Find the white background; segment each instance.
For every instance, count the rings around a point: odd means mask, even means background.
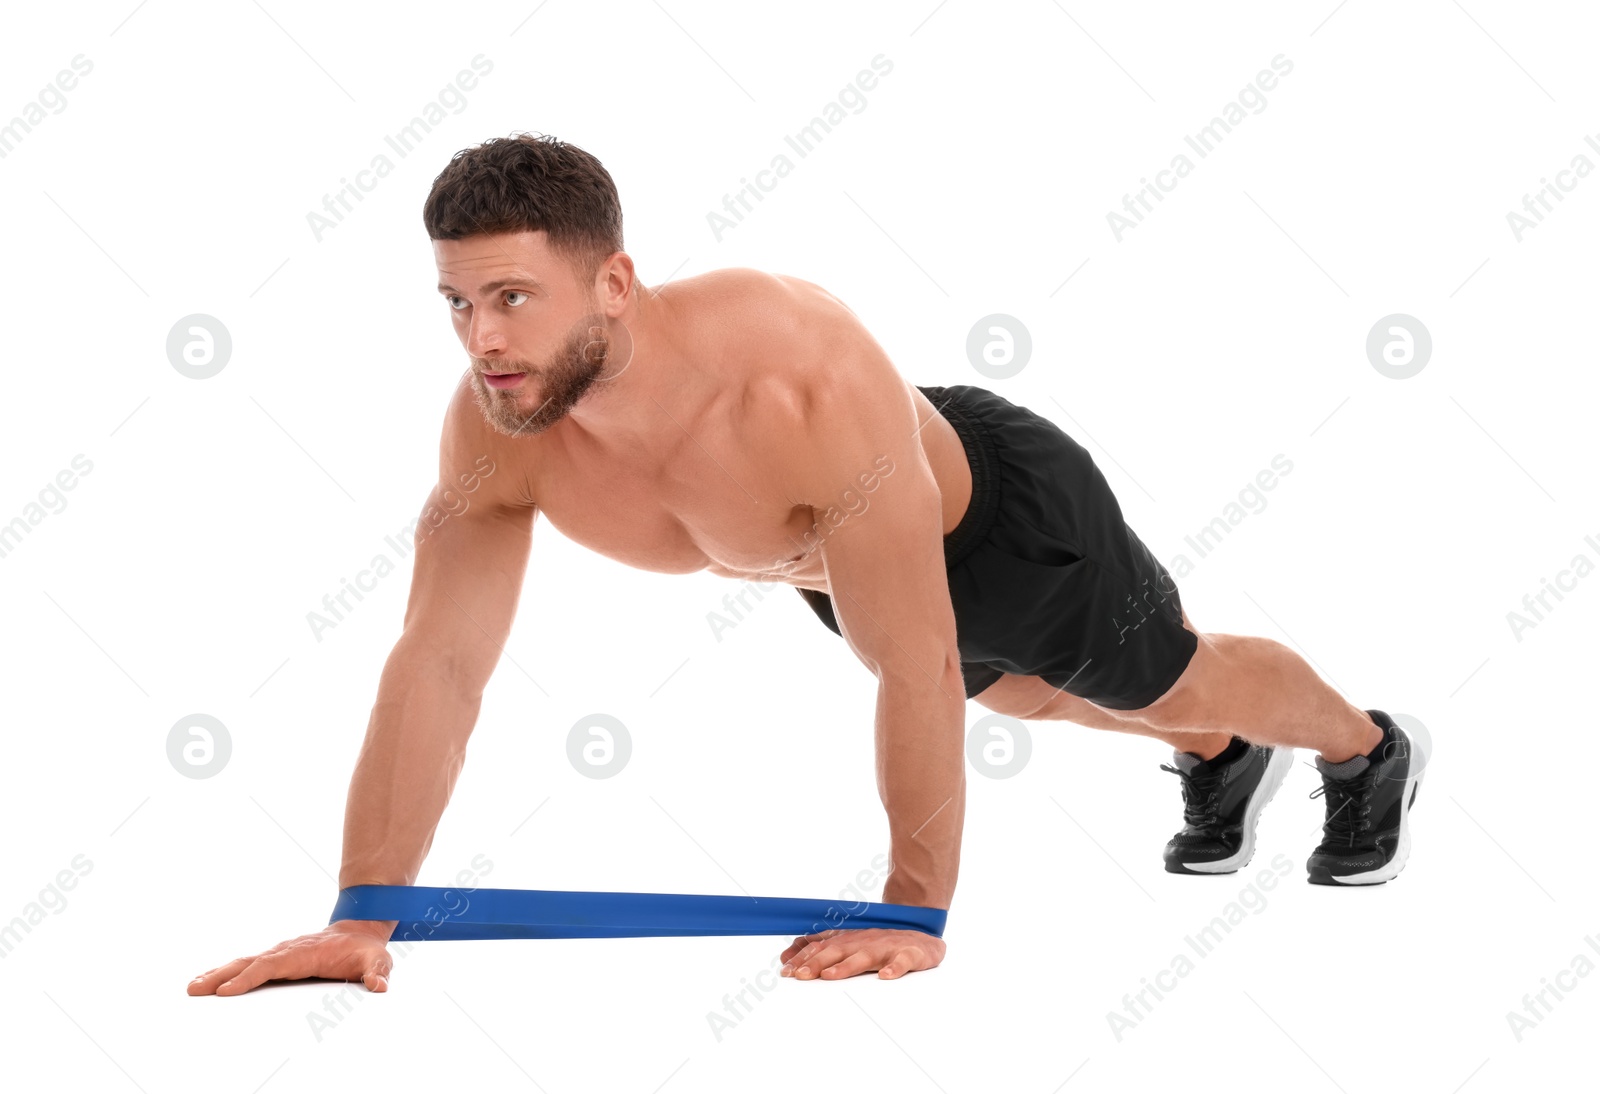
[[[0,521],[16,518],[79,453],[94,467],[0,564],[6,706],[0,923],[22,913],[78,854],[93,868],[0,962],[6,1084],[104,1090],[416,1089],[1056,1091],[1152,1089],[1520,1090],[1580,1081],[1600,991],[1591,975],[1518,1041],[1506,1019],[1600,934],[1590,850],[1597,577],[1588,576],[1519,641],[1506,616],[1600,537],[1593,482],[1594,264],[1600,178],[1587,177],[1519,243],[1505,217],[1600,134],[1592,10],[1504,1],[1191,5],[728,3],[369,5],[126,2],[11,9],[0,42],[0,120],[18,111],[81,52],[94,70],[0,162],[6,357]],[[916,383],[980,383],[1052,418],[1091,449],[1140,535],[1168,562],[1280,452],[1294,469],[1180,587],[1201,629],[1272,636],[1301,650],[1355,703],[1420,718],[1436,743],[1405,874],[1369,892],[1308,887],[1302,878],[1321,815],[1307,753],[1263,819],[1256,863],[1215,880],[1163,874],[1160,849],[1182,818],[1164,746],[1060,723],[1032,723],[1033,760],[1007,781],[971,774],[965,851],[943,967],[896,982],[783,983],[719,1040],[706,1017],[777,956],[779,937],[434,943],[398,960],[392,986],[316,1037],[308,1018],[339,985],[298,983],[222,1000],[183,994],[194,974],[323,924],[334,901],[346,783],[406,597],[409,561],[318,643],[305,617],[415,516],[431,484],[445,400],[466,362],[439,297],[419,209],[434,175],[457,149],[520,129],[551,133],[595,153],[619,184],[630,252],[647,284],[739,265],[811,278],[846,300]],[[794,594],[779,588],[719,643],[706,622],[731,583],[634,572],[577,548],[541,522],[518,621],[420,883],[444,885],[481,853],[497,886],[829,897],[888,847],[871,764],[872,679]],[[1121,243],[1105,218],[1281,53],[1294,72]],[[320,243],[305,219],[480,53],[494,71]],[[706,219],[881,52],[894,70],[740,225],[717,241]],[[1280,853],[1293,865],[1266,901],[1120,1041],[1106,1019]],[[1015,379],[986,382],[965,357],[968,328],[996,311],[1027,324],[1035,356]],[[618,777],[585,779],[566,760],[567,729],[593,711],[625,721],[635,753]],[[185,379],[166,360],[167,331],[192,312],[226,323],[234,354],[215,379]],[[1363,348],[1374,322],[1413,314],[1433,333],[1433,359],[1412,380],[1380,376]],[[166,757],[168,729],[195,711],[227,725],[233,757],[215,778],[183,778]]]

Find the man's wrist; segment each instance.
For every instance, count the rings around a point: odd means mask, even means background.
[[[948,910],[950,902],[950,894],[942,889],[927,885],[910,878],[902,878],[895,872],[885,881],[882,898],[882,902]]]
[[[388,942],[399,922],[397,921],[361,920],[345,919],[329,923],[329,929],[340,933],[363,934]]]

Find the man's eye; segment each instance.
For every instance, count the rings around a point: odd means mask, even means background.
[[[507,299],[506,301],[509,306],[515,307],[520,306],[520,301],[514,301],[509,298],[514,297],[529,297],[528,293],[515,290],[507,291]]]
[[[463,306],[467,303],[464,298],[455,295],[451,295],[446,297],[448,303],[452,310],[461,310],[461,306]],[[457,304],[459,300],[460,305]]]

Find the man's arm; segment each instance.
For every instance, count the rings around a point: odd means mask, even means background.
[[[790,470],[791,494],[812,506],[820,525],[821,551],[841,635],[879,680],[876,719],[877,782],[889,820],[892,864],[883,900],[948,909],[956,885],[965,800],[963,733],[965,696],[943,550],[941,492],[919,444],[915,402],[885,355],[871,342],[850,360],[836,363],[811,397],[802,465]],[[890,976],[908,971],[900,953],[850,951],[859,940],[835,939],[833,950],[791,947],[784,959],[814,977],[820,965],[830,979],[882,967]]]
[[[464,761],[467,743],[479,711],[482,694],[508,637],[525,572],[536,510],[531,502],[516,498],[511,469],[479,429],[447,429],[441,449],[441,474],[416,529],[413,580],[402,633],[387,660],[347,798],[340,888],[364,884],[413,885]]]
[[[486,428],[465,384],[453,398],[441,440],[440,477],[420,515],[415,532],[414,572],[402,633],[387,660],[347,797],[340,888],[365,884],[413,884],[461,768],[485,686],[497,662],[514,617],[530,547],[535,506],[500,442]],[[315,977],[363,981],[370,990],[385,991],[392,962],[385,945],[396,922],[345,920],[202,974],[189,984],[188,994],[238,995],[270,980]]]

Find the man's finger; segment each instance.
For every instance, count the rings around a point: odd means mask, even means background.
[[[831,966],[849,954],[856,952],[863,947],[863,941],[829,940],[825,942],[814,944],[815,948],[811,952],[803,954],[795,960],[795,977],[801,979],[810,979],[819,977],[823,970]]]
[[[815,944],[814,940],[815,936],[803,936],[795,940],[780,956],[785,966],[792,966],[799,955],[804,953]]]
[[[841,961],[822,971],[822,976],[829,979],[839,979],[846,978],[875,970],[879,965],[879,958],[866,947],[846,957]]]
[[[273,953],[262,956],[251,962],[249,966],[229,980],[219,985],[215,994],[221,996],[238,995],[253,989],[272,979],[298,979],[310,975],[315,971],[310,965],[308,959],[290,951],[286,953]]]
[[[823,943],[819,941],[809,941],[797,950],[793,950],[786,959],[783,968],[789,970],[788,975],[795,975],[800,967],[804,965]],[[780,969],[780,975],[784,974]]]
[[[231,996],[241,994],[248,991],[262,983],[268,978],[264,975],[258,975],[259,960],[252,960],[246,967],[216,986],[215,994],[219,996]]]
[[[388,990],[388,976],[392,969],[392,960],[386,951],[373,960],[363,976],[363,982],[368,991],[375,992],[384,992]]]
[[[898,978],[911,971],[917,971],[927,967],[919,952],[908,949],[903,949],[896,952],[879,970],[879,978],[884,979]]]
[[[838,933],[835,929],[827,931],[817,932],[799,936],[795,940],[796,945],[802,945],[811,943],[828,938],[832,935]]]
[[[205,973],[190,982],[187,991],[190,996],[206,995],[214,993],[219,984],[230,979],[252,962],[255,958],[240,958]]]

